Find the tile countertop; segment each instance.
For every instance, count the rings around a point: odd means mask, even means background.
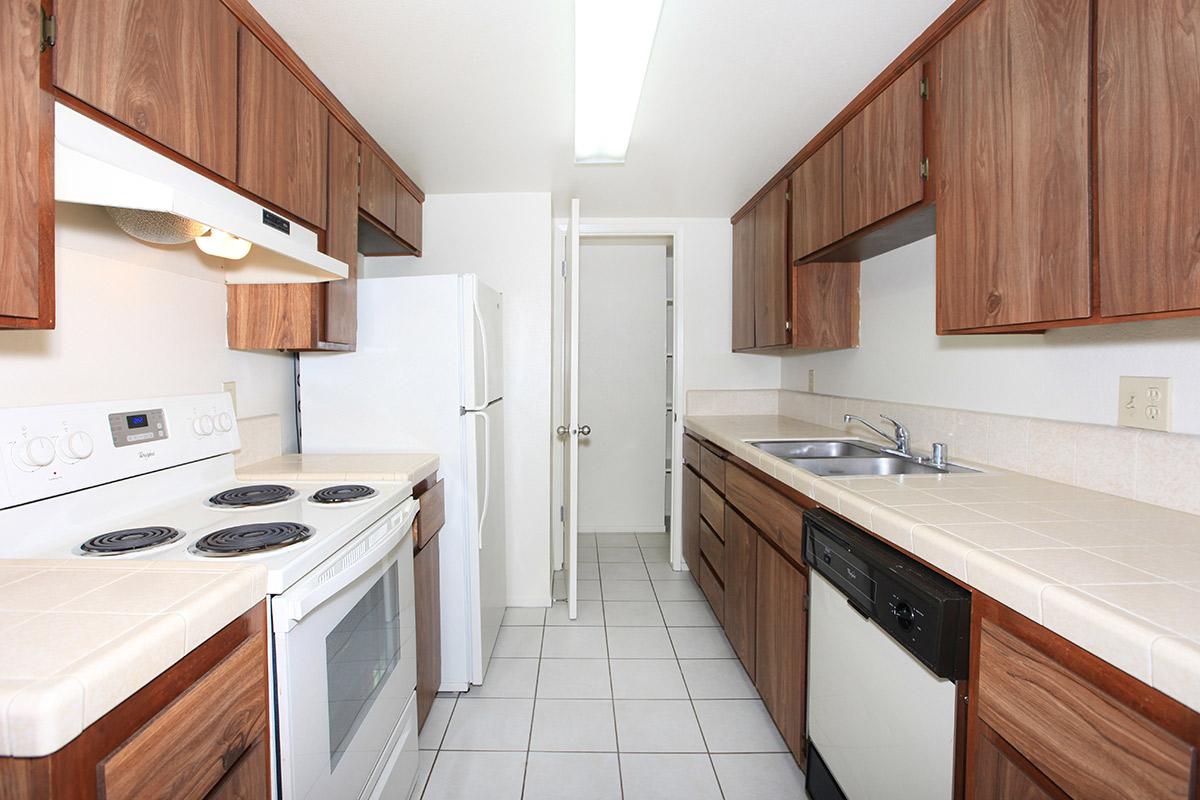
[[[369,454],[286,454],[236,469],[240,480],[320,480],[341,481],[364,480],[391,480],[417,483],[439,470],[438,455],[419,453]]]
[[[1200,516],[969,462],[950,459],[985,471],[981,473],[823,478],[745,444],[757,439],[853,438],[842,432],[781,416],[687,416],[684,426],[852,521],[1037,622],[1187,706],[1200,712]]]
[[[266,593],[266,570],[261,565],[149,561],[77,559],[73,560],[0,560],[0,737],[0,756],[38,757],[56,751],[234,619],[262,601]]]

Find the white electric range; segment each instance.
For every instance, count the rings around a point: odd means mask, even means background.
[[[331,798],[406,797],[416,776],[415,623],[411,525],[419,506],[407,482],[290,481],[268,484],[237,481],[232,453],[240,446],[231,400],[223,394],[0,410],[0,558],[128,559],[194,562],[219,558],[260,563],[267,569],[272,649],[272,716],[277,798]]]

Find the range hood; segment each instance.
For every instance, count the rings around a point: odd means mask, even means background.
[[[182,222],[181,229],[191,229],[191,235],[210,229],[250,242],[250,253],[240,260],[221,259],[221,267],[225,283],[302,283],[344,279],[350,271],[346,264],[319,252],[316,233],[282,216],[58,102],[55,107],[55,201],[107,207],[117,220],[138,216],[112,211],[126,209],[160,215],[165,222]]]

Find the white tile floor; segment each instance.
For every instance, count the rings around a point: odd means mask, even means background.
[[[666,562],[666,534],[581,534],[580,600],[577,619],[571,622],[561,601],[548,610],[516,608],[507,611],[484,684],[464,694],[439,696],[420,736],[421,770],[413,800],[704,800],[779,800],[804,797],[803,778],[691,575],[674,572]]]

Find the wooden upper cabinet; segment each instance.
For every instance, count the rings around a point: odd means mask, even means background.
[[[833,263],[811,262],[793,267],[792,332],[792,343],[795,348],[816,349],[836,349],[857,347],[859,343],[859,306],[860,264],[856,262]]]
[[[760,202],[754,212],[754,316],[755,344],[757,348],[784,346],[790,343],[789,316],[789,277],[790,273],[787,246],[788,212],[788,181],[781,181]]]
[[[329,256],[349,264],[348,279],[320,284],[324,291],[322,341],[350,345],[356,342],[357,316],[357,288],[356,283],[358,230],[357,226],[358,212],[359,143],[352,133],[330,116],[329,127],[328,190],[329,194],[328,225],[326,233],[326,250]]]
[[[1097,57],[1098,208],[1101,314],[1113,316],[1200,308],[1200,140],[1197,133],[1197,111],[1200,107],[1200,6],[1160,0],[1099,0],[1097,7],[1098,52]]]
[[[260,40],[244,28],[239,31],[238,147],[238,185],[318,228],[326,228],[328,111],[308,89]]]
[[[364,211],[389,229],[394,229],[397,216],[397,198],[398,182],[385,163],[371,147],[364,146],[361,151],[361,165],[359,207]]]
[[[177,153],[233,181],[237,176],[238,23],[226,6],[214,0],[56,0],[58,28],[55,83],[60,89]]]
[[[394,230],[397,235],[417,252],[421,251],[422,227],[422,203],[410,193],[399,181],[395,179],[396,211]]]
[[[755,216],[752,211],[733,223],[732,288],[732,347],[734,351],[752,349],[755,345],[754,300],[754,262]]]
[[[793,262],[827,246],[843,237],[843,199],[842,166],[843,133],[839,131],[798,167],[791,176],[791,225],[792,251],[789,259]]]
[[[0,110],[3,122],[0,126],[0,152],[5,160],[0,175],[0,296],[0,328],[54,328],[54,279],[53,104],[50,95],[40,90],[49,83],[51,51],[39,52],[42,35],[42,6],[33,0],[17,0],[0,5]]]
[[[921,97],[921,63],[907,70],[852,119],[842,131],[842,153],[843,231],[848,235],[923,200],[924,187],[920,166],[923,158],[923,101]]]
[[[1089,124],[1089,44],[1091,4],[1086,0],[985,0],[939,43],[935,104],[937,131],[933,169],[936,179],[937,276],[939,332],[1083,318],[1090,315]]]

